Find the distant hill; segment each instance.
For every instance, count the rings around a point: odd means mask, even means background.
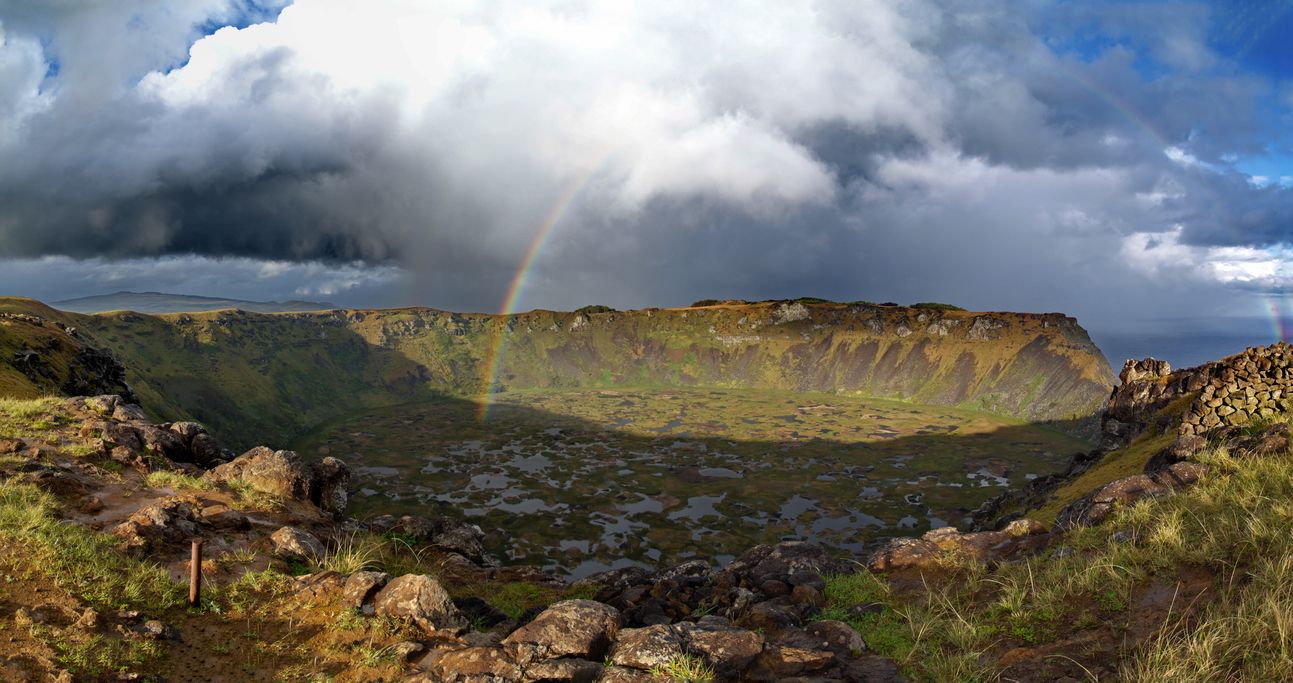
[[[226,309],[239,309],[258,313],[302,312],[337,309],[335,304],[308,301],[264,302],[200,296],[151,292],[134,292],[122,291],[113,294],[99,295],[59,301],[52,304],[55,308],[70,312],[91,314],[112,311],[125,310],[151,314],[166,313],[202,312]]]

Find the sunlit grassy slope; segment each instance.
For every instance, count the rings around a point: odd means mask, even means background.
[[[1139,681],[1293,681],[1293,546],[1288,543],[1288,530],[1293,523],[1293,452],[1240,460],[1220,448],[1197,457],[1212,470],[1200,484],[1168,498],[1144,500],[1120,511],[1102,526],[1078,528],[1059,537],[1050,550],[1032,558],[991,568],[949,555],[937,575],[927,575],[914,590],[911,581],[863,573],[832,578],[826,592],[830,603],[822,618],[843,618],[854,623],[872,648],[899,660],[915,681],[1057,680],[1063,678]],[[868,603],[879,603],[865,613],[848,609]]]
[[[2,299],[0,310],[29,312],[76,326],[89,341],[107,348],[127,366],[129,379],[147,408],[161,418],[186,416],[200,419],[237,446],[283,434],[285,440],[322,421],[366,407],[404,402],[442,393],[477,397],[489,389],[693,386],[750,387],[845,392],[978,409],[1033,420],[1065,419],[1093,414],[1104,400],[1114,377],[1105,360],[1075,321],[1059,314],[975,314],[961,311],[857,305],[781,303],[737,304],[692,308],[590,313],[538,311],[510,316],[452,313],[429,309],[272,314],[231,311],[153,316],[122,312],[88,316],[59,312],[31,300]]]

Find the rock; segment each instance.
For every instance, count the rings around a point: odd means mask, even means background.
[[[411,515],[407,515],[397,518],[390,515],[381,515],[368,521],[368,528],[375,533],[393,533],[407,536],[417,541],[430,544],[441,550],[454,553],[466,558],[479,565],[487,565],[491,564],[485,554],[483,546],[484,533],[480,526],[447,518],[428,518]]]
[[[434,578],[424,575],[404,575],[390,581],[377,594],[374,600],[375,615],[409,619],[426,631],[443,631],[459,632],[466,626],[466,622],[456,608],[449,595]]]
[[[822,647],[831,651],[841,658],[862,655],[866,650],[866,646],[860,634],[850,626],[844,622],[832,620],[823,620],[810,623],[803,630],[817,639]]]
[[[197,519],[192,505],[185,500],[177,498],[167,498],[140,509],[123,522],[112,529],[111,533],[122,538],[125,552],[139,558],[164,544],[187,542],[197,535]]]
[[[245,530],[250,528],[251,524],[247,516],[224,505],[217,504],[205,507],[200,511],[201,520],[217,529],[232,531]]]
[[[390,580],[390,575],[384,572],[366,571],[360,571],[352,574],[347,578],[342,590],[341,602],[343,606],[354,609],[362,609]]]
[[[647,670],[660,665],[686,651],[687,643],[685,634],[693,625],[656,625],[633,629],[622,629],[617,637],[608,657],[610,663],[624,667]]]
[[[0,439],[0,454],[9,454],[16,453],[22,450],[25,446],[24,441],[17,439]]]
[[[706,624],[702,623],[687,634],[687,645],[689,650],[702,657],[713,670],[720,680],[736,680],[763,651],[765,643],[764,637],[756,632],[723,625]]]
[[[85,498],[79,507],[79,511],[85,514],[94,515],[102,511],[105,507],[103,501],[97,496],[92,495]]]
[[[348,502],[347,488],[351,479],[350,469],[342,461],[334,457],[327,457],[310,465],[313,475],[313,482],[311,500],[323,510],[337,515],[344,513]]]
[[[969,558],[988,564],[994,564],[1025,552],[1035,552],[1045,547],[1049,540],[1045,535],[1047,527],[1034,520],[1022,518],[1012,521],[999,531],[987,531],[962,533],[953,527],[944,527],[929,531],[921,537],[921,541],[931,543],[943,552]],[[924,566],[934,569],[939,563],[941,558],[936,556]]]
[[[100,615],[94,609],[87,607],[75,623],[76,627],[84,630],[91,631],[95,630],[99,627],[100,621]]]
[[[180,640],[180,633],[174,628],[160,620],[152,619],[144,622],[139,628],[140,631],[145,637],[156,640]]]
[[[498,648],[475,647],[456,649],[438,649],[431,652],[418,663],[419,668],[431,674],[437,683],[519,683],[522,679],[522,669],[505,652]]]
[[[140,406],[133,404],[128,404],[120,401],[113,410],[111,417],[115,420],[122,422],[139,422],[147,420],[147,415]]]
[[[768,581],[777,581],[791,585],[795,583],[790,580],[792,576],[798,577],[799,584],[805,581],[805,575],[819,575],[835,571],[837,565],[820,546],[805,542],[791,541],[777,544],[756,546],[743,554],[724,568],[723,573],[737,577],[739,585],[749,588],[758,587]]]
[[[614,666],[605,666],[602,671],[596,683],[660,683],[659,679],[647,672],[640,670]]]
[[[114,395],[100,395],[102,396],[85,397],[84,404],[86,408],[93,412],[106,417],[110,417],[121,402],[120,396]]]
[[[192,442],[193,439],[200,434],[207,434],[206,429],[199,423],[190,421],[174,422],[167,426],[168,430],[180,437],[186,445]]]
[[[295,452],[281,450],[277,451],[261,446],[248,451],[230,462],[213,468],[204,475],[204,479],[224,483],[236,480],[242,481],[259,491],[287,499],[306,501],[311,500],[314,492],[313,481],[313,471],[303,463]]]
[[[186,462],[191,460],[187,445],[173,432],[151,425],[140,425],[136,427],[143,442],[145,451],[154,455],[158,455],[175,462]]]
[[[474,628],[483,629],[488,629],[508,621],[508,616],[480,598],[473,596],[461,598],[454,598],[454,604]]]
[[[206,433],[196,434],[189,445],[192,456],[192,462],[208,467],[222,464],[225,458],[224,452],[219,446],[213,437]]]
[[[1152,474],[1135,475],[1111,482],[1067,506],[1057,515],[1056,528],[1067,529],[1075,526],[1099,524],[1109,517],[1118,507],[1127,506],[1139,500],[1164,496],[1195,483],[1208,471],[1206,466],[1189,462],[1179,462]]]
[[[426,650],[426,646],[421,643],[412,641],[401,641],[391,646],[390,651],[398,663],[407,662]]]
[[[136,427],[113,422],[103,424],[100,430],[102,439],[112,445],[119,446],[135,453],[141,452],[144,448],[144,442],[140,430]]]
[[[825,604],[825,599],[821,592],[810,586],[804,585],[794,586],[790,596],[791,601],[798,605],[808,607],[815,611],[821,609]]]
[[[347,578],[338,572],[328,570],[300,576],[295,578],[297,595],[317,601],[329,600],[335,597],[342,589]]]
[[[578,659],[569,659],[563,658],[540,662],[526,668],[522,679],[523,683],[592,683],[598,679],[602,669],[602,665],[596,662]]]
[[[270,540],[273,545],[273,551],[276,556],[288,559],[318,561],[325,555],[326,551],[321,541],[311,533],[289,526],[279,528],[270,536]]]
[[[502,641],[503,648],[519,662],[523,664],[565,657],[600,660],[614,640],[620,625],[620,615],[613,607],[589,600],[567,600],[555,604],[543,611],[532,621],[519,628]]]
[[[788,597],[783,596],[752,605],[746,614],[741,620],[742,624],[752,629],[774,633],[788,627],[798,627],[802,622],[802,615],[800,609],[790,601]]]
[[[618,593],[628,588],[645,584],[650,581],[650,573],[644,568],[637,566],[631,566],[594,574],[573,582],[572,587],[595,587],[602,590],[609,590]]]
[[[486,565],[491,564],[486,557],[483,545],[484,535],[483,530],[477,525],[446,519],[442,519],[430,537],[431,544],[438,549],[458,554],[480,565]]]
[[[835,662],[835,655],[829,651],[806,649],[786,646],[770,645],[765,648],[759,662],[775,676],[775,680],[781,680],[794,676],[800,676],[823,672],[832,667]]]
[[[867,569],[876,572],[886,572],[904,569],[930,569],[937,568],[942,554],[940,547],[934,543],[924,539],[898,538],[890,541],[870,556],[867,562]]]

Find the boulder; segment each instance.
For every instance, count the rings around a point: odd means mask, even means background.
[[[193,462],[206,467],[214,466],[222,463],[225,458],[225,454],[213,437],[205,433],[201,433],[194,436],[189,446]]]
[[[289,526],[283,526],[270,536],[274,554],[283,559],[316,561],[323,557],[326,551],[321,541],[311,533]]]
[[[345,576],[335,571],[328,570],[296,577],[296,590],[297,594],[315,601],[324,601],[333,599],[342,589],[346,580]]]
[[[555,604],[546,609],[530,622],[519,628],[502,641],[503,648],[523,665],[563,657],[597,660],[601,659],[615,638],[620,626],[620,614],[613,607],[590,600],[567,600]]]
[[[327,457],[310,465],[313,483],[312,487],[311,500],[323,510],[338,515],[344,513],[348,502],[347,488],[351,479],[350,469],[342,461],[334,457]]]
[[[260,446],[247,451],[230,462],[213,468],[204,475],[204,479],[224,483],[236,480],[242,481],[259,491],[286,499],[310,501],[314,493],[313,470],[303,463],[294,451],[276,451]]]
[[[1066,529],[1081,525],[1092,525],[1102,523],[1119,507],[1130,505],[1139,500],[1169,495],[1177,490],[1195,484],[1209,469],[1201,464],[1189,462],[1177,462],[1153,474],[1139,474],[1114,481],[1075,501],[1061,510],[1056,519],[1056,528]]]
[[[862,655],[866,650],[865,644],[859,633],[846,623],[834,620],[819,620],[805,626],[804,631],[816,639],[820,647],[831,651],[841,658]]]
[[[123,402],[119,402],[114,408],[111,417],[115,420],[122,422],[141,422],[147,420],[147,415],[140,406]]]
[[[1020,518],[1012,521],[999,531],[987,531],[962,533],[953,527],[944,527],[932,530],[921,537],[921,541],[932,543],[942,551],[969,558],[991,565],[1023,553],[1035,552],[1047,546],[1046,527],[1035,520]],[[932,567],[937,565],[939,560],[937,556],[924,566]]]
[[[483,545],[484,531],[476,525],[448,518],[429,518],[407,514],[396,519],[393,515],[381,515],[368,521],[368,528],[375,533],[394,533],[407,536],[419,542],[431,544],[440,550],[457,554],[479,565],[487,566],[492,564],[486,556]]]
[[[713,670],[720,680],[735,680],[759,657],[765,646],[764,636],[756,632],[732,627],[723,623],[725,620],[704,619],[687,634],[687,646],[690,651],[702,657]]]
[[[121,402],[121,397],[117,395],[103,395],[99,396],[85,397],[84,404],[87,409],[93,412],[106,417],[110,417]]]
[[[245,530],[250,528],[250,521],[247,516],[224,505],[217,504],[204,507],[200,512],[201,520],[217,529],[234,531],[239,530]]]
[[[425,631],[442,631],[459,632],[466,626],[466,622],[454,605],[450,596],[433,577],[423,575],[404,575],[390,581],[379,591],[374,599],[375,615],[409,619]]]
[[[602,670],[596,683],[659,683],[659,679],[645,671],[615,666],[606,666]]]
[[[198,529],[198,517],[193,505],[189,501],[177,498],[167,498],[140,509],[112,529],[111,533],[123,539],[124,550],[133,556],[140,557],[155,550],[162,545],[186,542],[195,537]]]
[[[467,648],[433,650],[418,663],[418,668],[430,673],[430,678],[424,679],[438,683],[473,683],[478,682],[501,683],[521,683],[523,671],[502,649],[490,647],[465,647]]]
[[[886,572],[907,569],[930,569],[938,567],[943,551],[937,544],[925,539],[897,538],[891,540],[867,559],[867,568],[874,572]]]
[[[145,450],[154,455],[161,456],[175,462],[187,462],[191,460],[187,445],[177,434],[154,425],[137,425],[138,432],[142,440]]]
[[[182,439],[185,444],[190,443],[197,435],[207,433],[205,428],[199,423],[190,421],[174,422],[167,426],[168,430],[172,432]]]
[[[760,658],[760,664],[773,674],[772,680],[782,680],[792,677],[821,673],[833,667],[835,663],[835,654],[825,650],[806,649],[788,646],[768,645]]]
[[[479,565],[487,565],[491,564],[485,553],[483,544],[484,536],[483,530],[479,526],[455,520],[443,519],[430,539],[432,545],[438,549],[458,554]]]
[[[384,572],[366,571],[359,571],[349,576],[343,586],[341,601],[343,606],[354,609],[363,609],[377,593],[383,587],[390,581],[390,576]]]
[[[686,634],[695,626],[685,623],[677,625],[654,625],[641,628],[625,629],[619,632],[608,658],[610,663],[623,667],[647,670],[665,663],[671,659],[686,652],[687,644]]]
[[[820,581],[820,574],[834,572],[839,568],[821,546],[805,542],[792,541],[771,545],[758,545],[746,552],[726,566],[723,572],[738,578],[737,584],[749,588],[756,588],[769,581],[776,581],[792,586],[800,583]]]
[[[540,662],[526,668],[522,679],[523,683],[594,683],[601,673],[602,667],[600,663],[579,659],[562,658]]]

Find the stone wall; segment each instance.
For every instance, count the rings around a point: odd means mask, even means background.
[[[1159,411],[1174,401],[1191,394],[1197,394],[1181,417],[1167,416],[1160,419],[1179,419],[1178,434],[1199,435],[1219,427],[1246,424],[1255,419],[1266,419],[1289,409],[1288,399],[1293,395],[1293,347],[1281,342],[1267,347],[1252,347],[1239,354],[1191,368],[1173,371],[1167,362],[1154,359],[1127,360],[1120,374],[1120,384],[1112,391],[1103,416],[1101,447],[1105,449],[1119,448],[1129,443],[1151,423]]]
[[[1244,352],[1211,364],[1205,383],[1200,387],[1198,396],[1192,403],[1183,417],[1179,430],[1181,435],[1198,435],[1222,426],[1247,424],[1254,420],[1265,420],[1289,409],[1289,397],[1293,392],[1293,348],[1282,342],[1270,346],[1249,348]]]

